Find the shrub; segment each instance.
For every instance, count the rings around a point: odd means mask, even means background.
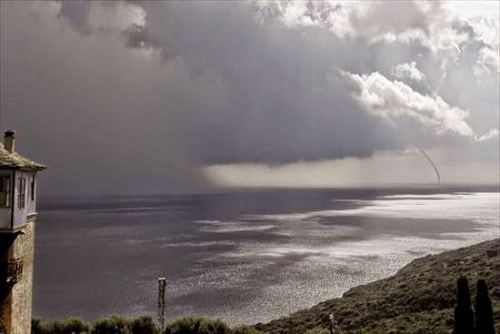
[[[477,291],[475,305],[475,311],[476,329],[475,333],[488,334],[493,334],[495,333],[493,317],[493,313],[491,301],[489,295],[487,284],[484,280],[481,279],[477,281]]]
[[[328,330],[318,326],[306,331],[304,334],[329,334],[329,332]]]
[[[53,323],[52,334],[74,334],[89,333],[89,325],[82,320],[77,318],[70,318],[68,319],[56,321]]]
[[[168,324],[164,332],[166,334],[230,334],[230,329],[225,323],[218,319],[214,320],[203,317],[185,317]]]
[[[43,321],[37,318],[33,319],[32,320],[31,334],[52,334],[53,332],[53,322],[49,321]]]
[[[457,281],[457,296],[456,305],[454,311],[454,334],[468,334],[473,333],[473,312],[471,307],[469,286],[467,278],[461,276]]]
[[[94,323],[91,334],[132,334],[131,329],[130,330],[131,325],[129,321],[125,319],[116,316],[112,316],[106,319],[100,320]]]
[[[259,331],[254,328],[246,326],[239,326],[234,328],[233,328],[230,333],[233,334],[261,334],[263,333]]]
[[[43,328],[42,330],[41,320],[38,318],[33,318],[31,324],[31,333],[34,334],[43,334]],[[1,323],[0,324],[0,333],[4,333],[3,327]]]
[[[151,317],[145,316],[132,320],[131,325],[131,333],[134,334],[158,334],[159,330],[154,323]]]

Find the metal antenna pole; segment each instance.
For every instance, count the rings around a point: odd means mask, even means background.
[[[162,333],[164,329],[165,313],[165,296],[166,282],[166,278],[164,277],[159,277],[158,280],[159,285],[158,304],[158,320],[160,327]]]

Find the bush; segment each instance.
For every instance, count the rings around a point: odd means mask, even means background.
[[[106,319],[100,320],[93,324],[93,328],[91,333],[94,334],[132,334],[131,329],[131,325],[129,321],[123,318],[121,318],[116,316],[112,316]]]
[[[92,327],[82,320],[76,318],[54,321],[43,321],[37,318],[32,319],[32,334],[81,334],[85,333],[98,334],[159,334],[160,330],[155,324],[151,317],[145,316],[130,320],[115,316],[112,316],[95,322]],[[164,332],[166,334],[264,334],[253,327],[245,326],[240,326],[230,329],[223,321],[211,319],[203,317],[187,317],[174,321],[168,324]],[[321,334],[321,332],[314,332],[310,334]]]
[[[31,334],[53,334],[53,322],[49,321],[43,321],[37,318],[33,319],[32,320]]]
[[[214,320],[203,317],[187,317],[177,320],[168,324],[163,334],[230,334],[231,332],[229,328],[225,323],[218,319]]]
[[[76,318],[70,318],[63,320],[55,321],[52,326],[52,334],[74,334],[89,333],[89,325],[80,319]]]
[[[34,334],[43,334],[43,330],[41,322],[42,321],[38,318],[34,318],[32,319],[31,328],[31,333]],[[0,330],[4,329],[3,328],[0,323]],[[4,333],[4,331],[0,331],[0,333]]]
[[[329,334],[329,332],[328,330],[318,326],[306,331],[304,334]]]
[[[135,319],[131,322],[131,333],[134,334],[158,334],[159,330],[154,323],[151,317],[145,316]]]
[[[254,328],[246,326],[239,326],[234,328],[233,328],[230,333],[233,334],[261,334],[263,333],[259,331]]]

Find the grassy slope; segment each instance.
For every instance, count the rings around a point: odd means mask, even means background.
[[[456,279],[463,273],[469,280],[473,304],[475,296],[475,283],[478,278],[484,278],[489,285],[491,298],[493,303],[496,331],[500,334],[500,238],[472,246],[435,255],[422,257],[413,261],[399,271],[394,276],[350,289],[340,298],[329,300],[306,310],[299,311],[287,317],[275,320],[265,324],[256,324],[256,328],[267,333],[301,333],[318,326],[326,328],[328,314],[332,312],[343,333],[449,333],[453,326],[453,309],[455,301],[455,289]],[[497,255],[492,256],[491,251]],[[489,257],[486,251],[490,251]]]

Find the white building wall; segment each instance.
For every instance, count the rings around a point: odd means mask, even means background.
[[[30,188],[31,182],[34,172],[16,171],[15,174],[14,202],[14,229],[26,223],[28,215],[36,213],[36,197],[34,202],[31,199],[31,193]],[[25,188],[25,204],[24,208],[19,208],[18,202],[19,204],[20,181],[19,183],[20,178],[24,178],[26,183]]]
[[[10,203],[10,207],[0,207],[0,229],[10,229],[11,225],[11,211],[12,203]],[[12,188],[12,183],[13,171],[11,170],[0,170],[0,176],[10,176],[11,178],[11,190]]]
[[[0,207],[0,229],[10,229],[11,225],[14,229],[26,223],[28,216],[32,215],[36,213],[36,172],[24,171],[0,170],[0,176],[4,176],[7,175],[11,177],[11,189],[14,193],[10,200],[10,207]],[[24,178],[25,182],[25,203],[23,208],[19,208],[20,178]],[[35,196],[33,200],[31,194],[31,184],[34,176],[35,178]],[[12,209],[14,221],[13,227],[11,224],[12,216]]]

